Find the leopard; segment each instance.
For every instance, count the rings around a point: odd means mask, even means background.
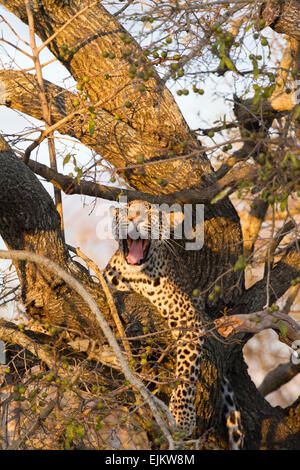
[[[201,296],[194,296],[187,287],[189,283],[185,283],[172,242],[176,243],[177,250],[185,250],[184,238],[175,240],[171,238],[184,221],[184,215],[179,209],[175,212],[163,210],[157,205],[141,200],[134,200],[120,208],[114,208],[112,212],[113,221],[112,225],[114,238],[118,241],[119,248],[110,260],[104,272],[105,279],[112,288],[125,292],[135,291],[149,300],[156,308],[167,323],[175,342],[176,352],[176,386],[173,390],[170,400],[169,407],[179,431],[186,436],[191,436],[196,426],[196,412],[195,407],[196,387],[199,376],[205,331],[205,317],[202,313],[205,309],[205,299]],[[232,390],[229,381],[225,377],[222,383],[225,415],[232,449],[237,449],[242,446],[243,434],[241,430],[240,416],[235,403]]]

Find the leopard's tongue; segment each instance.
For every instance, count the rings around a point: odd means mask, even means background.
[[[132,240],[131,243],[128,254],[126,258],[127,262],[130,264],[136,264],[140,262],[143,258],[144,257],[143,250],[143,241],[142,239],[138,239],[136,240]]]

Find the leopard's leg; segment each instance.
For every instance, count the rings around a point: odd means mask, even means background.
[[[224,376],[221,384],[221,388],[223,401],[223,406],[227,429],[228,429],[229,443],[232,450],[241,450],[243,447],[244,437],[244,433],[243,428],[241,422],[241,415],[236,403],[234,393],[230,384],[229,380]]]
[[[109,286],[118,290],[119,291],[127,292],[132,291],[132,287],[131,286],[124,276],[120,273],[118,271],[114,266],[113,264],[108,264],[103,274],[105,279]]]
[[[177,339],[177,359],[176,376],[180,382],[174,390],[172,394],[169,407],[174,417],[179,430],[187,436],[191,435],[196,425],[196,415],[195,404],[196,386],[199,374],[201,361],[201,346],[203,341],[200,337],[201,331],[200,327],[196,328],[195,321],[192,328]]]

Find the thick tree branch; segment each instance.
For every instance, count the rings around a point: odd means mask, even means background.
[[[113,161],[118,166],[126,166],[126,162],[120,152],[120,142],[117,134],[121,134],[122,150],[126,156],[143,154],[143,145],[137,133],[131,126],[120,120],[116,120],[114,115],[104,110],[99,106],[95,106],[95,116],[94,120],[95,130],[91,136],[88,123],[91,117],[87,109],[92,103],[81,102],[81,106],[73,106],[78,100],[78,95],[44,80],[45,88],[49,105],[52,123],[50,130],[56,129],[63,135],[68,135],[77,139],[83,144],[100,154],[109,161]],[[32,74],[11,70],[1,70],[0,75],[3,91],[2,104],[27,114],[39,120],[43,120],[43,115],[39,97],[37,80]],[[42,138],[46,137],[48,133],[44,132]]]
[[[213,198],[223,190],[228,188],[227,195],[231,194],[238,189],[239,183],[246,180],[251,181],[255,180],[257,173],[257,167],[251,163],[246,162],[237,164],[221,178],[206,188],[193,188],[165,195],[162,194],[157,196],[131,189],[121,189],[87,181],[82,178],[79,183],[77,178],[73,178],[69,176],[61,174],[38,162],[33,161],[29,161],[28,165],[31,170],[48,181],[56,185],[67,194],[80,194],[115,201],[122,195],[127,197],[130,200],[140,199],[155,203],[165,203],[184,202],[209,204]]]
[[[227,317],[223,317],[215,321],[216,326],[218,331],[223,337],[227,338],[232,335],[240,333],[248,333],[255,334],[266,329],[272,329],[278,332],[282,341],[289,344],[300,340],[300,324],[294,320],[289,316],[278,311],[270,313],[268,309],[264,310],[249,314],[237,314]]]
[[[119,142],[113,147],[113,139],[109,143],[109,147],[99,147],[99,142],[103,140],[102,133],[105,128],[105,134],[110,135],[114,134],[113,128],[109,129],[108,125],[115,127],[116,123],[114,118],[96,106],[95,111],[95,130],[92,136],[87,128],[90,117],[86,107],[76,110],[73,104],[77,98],[76,94],[72,93],[49,82],[45,81],[45,85],[51,112],[52,119],[58,131],[62,134],[66,134],[75,137],[88,147],[101,153],[102,156],[111,161],[112,154],[118,155],[119,149]],[[0,79],[5,87],[4,104],[18,110],[29,114],[38,119],[42,119],[42,116],[36,82],[32,75],[14,71],[0,71]],[[232,170],[235,164],[242,160],[248,159],[255,150],[255,156],[259,149],[254,150],[257,145],[246,141],[242,149],[238,150],[216,173],[216,177],[220,180],[225,177],[227,172]],[[125,124],[118,121],[117,125],[125,128],[118,128],[118,132],[128,136],[129,140],[130,151],[138,155],[144,154],[144,144],[138,144],[139,139],[132,129]],[[164,171],[165,163],[164,156],[159,157],[159,152],[151,165],[158,169],[160,175]],[[137,171],[140,173],[148,170],[147,160],[144,165],[138,165],[136,159],[130,167],[133,172]],[[202,148],[190,153],[191,158],[203,155],[206,149]],[[169,157],[168,161],[182,166],[179,152],[177,157]],[[184,166],[188,163],[189,153],[183,160]],[[116,167],[122,168],[122,160],[119,160]],[[248,175],[241,174],[241,179],[247,179]],[[164,187],[160,187],[160,193],[166,192]],[[211,186],[215,179],[206,181]],[[205,200],[209,201],[218,193],[216,193]],[[222,190],[225,185],[219,183]],[[250,116],[256,122],[256,117]],[[232,179],[228,177],[230,185]],[[168,193],[172,192],[170,187]],[[125,169],[127,165],[123,163]],[[251,173],[248,178],[251,179]],[[179,196],[181,192],[177,191]]]
[[[0,336],[1,340],[6,342],[10,344],[17,344],[39,358],[42,361],[51,369],[54,367],[54,358],[48,353],[46,351],[43,344],[39,343],[36,339],[26,332],[20,331],[17,325],[11,323],[4,320],[0,320]]]
[[[60,225],[60,218],[51,198],[43,186],[29,168],[17,158],[2,137],[0,135],[0,233],[8,248],[32,251],[50,258],[85,282],[88,289],[93,290],[95,286],[91,279],[72,262],[62,239]],[[22,301],[29,316],[57,325],[63,325],[68,328],[79,331],[85,330],[91,337],[96,333],[97,327],[82,299],[65,285],[58,281],[46,270],[40,271],[37,266],[33,264],[15,261],[15,265],[22,292]],[[102,290],[98,287],[95,294],[102,311],[109,312]]]
[[[260,393],[264,396],[266,396],[274,391],[278,390],[279,388],[287,383],[295,377],[300,371],[300,364],[294,364],[291,362],[281,364],[276,368],[268,373],[261,384],[258,389]]]

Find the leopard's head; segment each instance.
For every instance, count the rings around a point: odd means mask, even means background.
[[[119,249],[128,265],[137,266],[143,266],[150,258],[154,251],[157,252],[174,234],[175,229],[183,220],[183,213],[180,207],[177,207],[177,211],[168,211],[167,207],[163,208],[155,204],[151,204],[145,201],[135,200],[120,208],[113,209],[113,231],[114,237],[119,243]]]

